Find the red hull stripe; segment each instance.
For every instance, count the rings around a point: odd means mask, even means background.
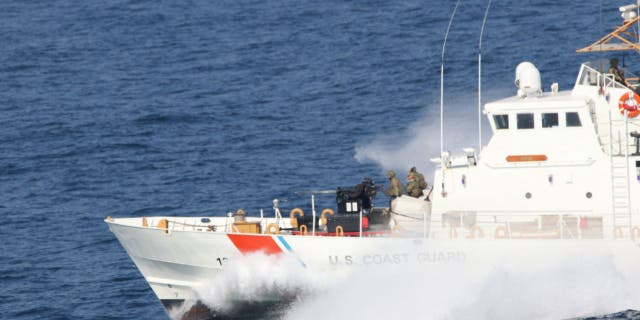
[[[271,236],[254,235],[232,234],[227,234],[229,238],[240,252],[243,254],[248,254],[261,251],[268,255],[275,254],[279,254],[283,252],[282,250]]]

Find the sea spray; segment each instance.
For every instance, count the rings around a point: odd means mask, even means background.
[[[607,313],[640,306],[640,275],[634,267],[640,264],[635,255],[624,253],[639,249],[631,243],[581,240],[551,241],[544,240],[464,241],[396,241],[389,239],[360,253],[362,257],[368,257],[374,252],[404,252],[407,257],[405,261],[376,264],[356,263],[358,259],[354,255],[354,264],[337,266],[303,264],[299,257],[255,254],[231,261],[226,265],[223,274],[197,288],[200,301],[214,311],[222,312],[233,311],[237,314],[255,314],[241,307],[251,303],[266,303],[277,309],[275,317],[289,319],[323,319],[329,316],[333,319],[367,318],[372,319],[392,318],[467,319],[559,319]],[[463,252],[462,259],[418,260],[424,252]]]
[[[620,267],[640,263],[640,261],[619,261],[613,258],[613,251],[605,244],[556,245],[542,241],[515,241],[510,245],[503,246],[485,242],[486,247],[462,264],[438,264],[390,266],[359,270],[349,280],[315,295],[311,298],[298,301],[288,312],[286,319],[324,319],[329,315],[333,319],[383,319],[388,318],[405,319],[560,319],[587,315],[600,314],[640,306],[640,276],[637,271]],[[623,260],[627,259],[618,252],[615,256]],[[627,249],[638,250],[631,245]]]
[[[358,144],[355,148],[355,159],[362,163],[375,163],[385,169],[393,169],[403,173],[414,165],[422,172],[432,172],[434,166],[428,159],[439,156],[440,150],[439,128],[440,124],[436,106],[432,105],[428,107],[417,117],[415,121],[400,131],[379,135],[371,141]],[[467,99],[471,96],[455,96],[445,102],[445,125],[444,150],[449,151],[454,155],[462,152],[462,148],[469,147],[478,148],[477,128],[478,124],[477,113],[477,101]],[[489,101],[499,97],[506,97],[515,93],[502,90],[487,90],[485,101]],[[491,131],[488,123],[484,116],[482,118],[483,144],[487,143]]]
[[[255,303],[291,301],[298,299],[303,299],[312,293],[320,292],[342,279],[338,277],[328,277],[323,272],[307,268],[298,258],[288,255],[266,255],[262,253],[256,253],[233,260],[229,260],[224,267],[224,271],[214,279],[205,282],[196,289],[200,301],[215,312],[233,312],[239,304],[245,305]]]

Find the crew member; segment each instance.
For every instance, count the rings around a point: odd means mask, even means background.
[[[388,196],[392,199],[393,199],[400,196],[403,192],[403,188],[402,184],[398,178],[396,178],[395,173],[392,169],[387,171],[387,176],[389,179],[390,183],[389,187],[386,192],[387,196]]]
[[[623,84],[625,83],[623,72],[619,69],[618,68],[618,58],[614,58],[610,60],[610,66],[607,73],[610,74],[614,75],[615,81],[616,81]]]
[[[239,209],[233,214],[234,220],[234,222],[244,222],[246,221],[245,216],[245,212],[243,209]]]
[[[422,189],[421,189],[414,173],[413,172],[409,172],[408,177],[408,181],[406,187],[406,191],[408,195],[415,198],[419,198],[422,194]]]
[[[416,167],[415,166],[411,168],[409,174],[413,174],[414,176],[414,178],[418,184],[419,188],[422,190],[427,189],[428,186],[425,179],[423,175],[417,171]]]

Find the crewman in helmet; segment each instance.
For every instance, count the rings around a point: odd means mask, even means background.
[[[415,173],[411,172],[409,172],[408,177],[407,176],[408,180],[406,187],[406,191],[408,195],[415,198],[419,198],[422,194],[422,190],[419,186],[419,183],[416,178]]]
[[[403,188],[402,184],[398,178],[396,178],[395,173],[392,169],[387,171],[387,176],[389,179],[390,183],[389,187],[386,192],[387,196],[388,196],[392,199],[393,199],[400,196],[403,192]]]
[[[614,58],[610,60],[610,66],[607,73],[610,74],[614,75],[615,81],[620,82],[618,83],[624,84],[625,82],[623,72],[622,70],[618,69],[618,58]]]
[[[428,185],[423,175],[417,171],[416,167],[415,166],[410,169],[409,174],[413,174],[414,178],[418,184],[419,188],[422,190],[427,189]]]

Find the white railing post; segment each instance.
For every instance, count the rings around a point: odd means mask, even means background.
[[[315,197],[313,193],[311,194],[312,210],[312,236],[315,236],[316,224],[316,218],[315,201]]]
[[[627,205],[628,211],[627,209],[630,237],[631,235],[632,226],[631,203],[630,181],[629,166],[629,146],[628,142],[629,134],[629,119],[628,110],[625,109],[624,118],[625,116],[625,154],[626,176],[626,181]]]
[[[363,228],[362,224],[362,220],[363,216],[362,206],[361,205],[359,212],[359,237],[362,237]]]

